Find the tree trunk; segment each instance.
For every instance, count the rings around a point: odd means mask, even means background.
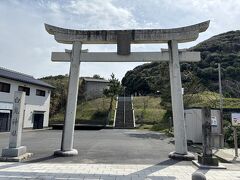
[[[113,98],[115,97],[111,97],[110,104],[108,112],[108,116],[107,120],[106,125],[109,125],[109,121],[111,120],[111,114],[112,108]]]

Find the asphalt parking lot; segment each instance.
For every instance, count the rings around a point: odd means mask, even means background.
[[[61,130],[46,130],[38,131],[24,132],[22,136],[22,145],[27,146],[28,151],[34,154],[30,161],[31,162],[37,162],[54,163],[58,162],[73,163],[92,163],[125,164],[156,164],[168,160],[168,153],[174,150],[174,145],[169,141],[172,140],[161,133],[147,131],[116,129],[104,129],[102,130],[75,130],[74,148],[78,150],[79,154],[78,156],[70,157],[54,157],[53,153],[55,150],[60,148],[62,132]],[[0,133],[0,149],[8,146],[8,133]]]

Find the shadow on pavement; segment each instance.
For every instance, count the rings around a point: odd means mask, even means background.
[[[163,140],[169,138],[163,133],[153,133],[149,132],[135,133],[129,132],[131,133],[125,133],[130,137],[140,138],[151,139],[149,138],[154,139],[158,139]]]
[[[1,171],[0,172],[0,177],[2,178],[4,177],[9,178],[13,177],[16,178],[25,178],[23,177],[32,178],[44,178],[42,179],[49,178],[88,178],[93,179],[91,178],[97,179],[95,178],[101,177],[102,180],[107,179],[116,179],[121,178],[119,179],[125,178],[123,179],[144,178],[149,178],[152,180],[163,179],[167,178],[169,180],[174,180],[177,178],[174,176],[164,176],[156,175],[152,176],[150,175],[154,173],[162,170],[169,167],[170,166],[174,165],[180,161],[178,161],[169,159],[155,165],[147,167],[147,168],[125,175],[124,176],[124,172],[119,172],[116,174],[95,174],[88,173],[90,174],[80,173],[63,173],[57,172],[59,173],[43,172],[26,172],[20,171],[22,172],[14,171],[3,171],[3,169],[5,169],[19,166],[24,165],[28,165],[25,163],[19,163],[11,164],[0,166]],[[45,158],[46,159],[51,158],[55,158],[50,156]],[[40,158],[39,161],[40,163]]]
[[[100,124],[75,124],[75,128],[73,129],[78,130],[100,130],[105,128],[105,126]],[[65,125],[62,124],[52,124],[51,126],[53,130],[63,130],[63,126]]]
[[[50,160],[51,160],[59,157],[52,155],[51,156],[43,157],[35,159],[29,160],[23,163],[36,163]]]
[[[144,173],[147,172],[151,172],[151,174],[164,169],[168,167],[176,164],[181,161],[179,161],[170,159],[163,161],[157,164],[136,172],[128,175],[128,176],[132,177],[137,176],[140,174],[145,174],[147,177],[153,179],[151,180],[162,178],[164,178],[164,176],[149,176],[149,174]],[[173,176],[168,176],[168,180],[173,180],[177,178]]]

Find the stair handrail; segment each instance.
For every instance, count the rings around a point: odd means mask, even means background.
[[[115,127],[116,119],[117,110],[118,104],[118,95],[116,98],[116,103],[115,107],[114,118],[113,127]]]
[[[125,90],[124,92],[124,100],[123,98],[124,106],[123,110],[124,116],[123,115],[124,119],[124,127],[125,129],[126,119],[126,111],[125,113],[126,109],[125,105],[126,105]]]
[[[132,107],[132,113],[133,117],[134,129],[136,127],[135,118],[135,113],[133,103],[133,95],[131,95],[131,99]]]

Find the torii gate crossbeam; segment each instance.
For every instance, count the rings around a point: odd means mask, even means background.
[[[169,62],[169,52],[164,50],[164,52],[162,49],[162,52],[131,52],[131,54],[122,56],[117,54],[118,53],[110,52],[89,52],[81,53],[80,58],[81,62],[156,62],[165,61]],[[179,61],[182,62],[196,62],[200,61],[200,52],[179,51]],[[55,62],[70,62],[71,60],[71,51],[69,52],[52,52],[52,55],[51,60]]]
[[[129,30],[74,30],[61,28],[45,24],[45,27],[48,33],[54,35],[56,41],[60,43],[73,44],[72,51],[64,52],[52,52],[52,61],[64,62],[65,61],[71,63],[70,67],[67,103],[61,149],[55,152],[56,155],[65,156],[69,156],[78,154],[77,150],[73,149],[73,141],[75,120],[76,112],[80,62],[130,62],[169,61],[172,107],[174,128],[175,146],[175,151],[169,154],[169,158],[185,159],[189,160],[195,157],[187,151],[187,144],[183,102],[182,88],[180,68],[180,62],[196,62],[200,60],[200,52],[194,52],[182,51],[178,49],[178,43],[188,42],[196,40],[201,32],[207,31],[210,21],[206,21],[201,23],[185,27],[170,29],[151,29]],[[130,43],[168,43],[168,51],[164,50],[161,52],[130,52]],[[117,53],[86,53],[81,48],[83,44],[117,44],[118,49]]]

